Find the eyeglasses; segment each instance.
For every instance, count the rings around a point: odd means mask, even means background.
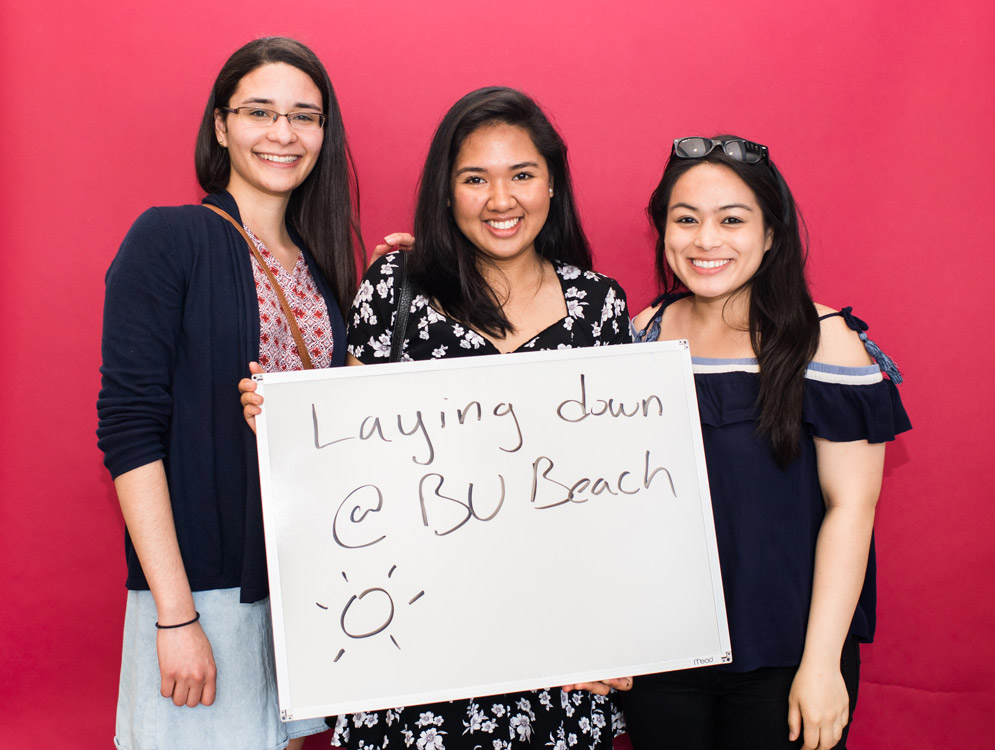
[[[320,113],[308,111],[301,111],[286,113],[280,113],[269,109],[250,106],[242,106],[233,108],[225,107],[219,109],[224,112],[236,114],[242,123],[250,127],[266,128],[271,126],[281,117],[286,117],[290,126],[296,130],[305,131],[314,131],[322,128],[326,120],[326,115]]]
[[[729,158],[749,164],[756,163],[769,158],[767,146],[741,139],[714,139],[698,137],[688,137],[674,140],[673,152],[677,157],[688,159],[704,157],[716,148],[721,147],[723,151]]]

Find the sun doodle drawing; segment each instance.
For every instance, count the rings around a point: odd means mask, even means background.
[[[353,594],[343,608],[339,619],[340,627],[345,635],[354,639],[363,639],[375,636],[387,630],[393,621],[396,611],[393,597],[385,588],[377,586],[368,588],[358,594]],[[423,589],[409,599],[408,606],[412,605],[426,594]],[[397,649],[401,648],[394,635],[387,633],[388,637]],[[345,648],[341,648],[333,661],[338,662],[345,653]],[[387,579],[391,578],[398,566],[393,565],[387,573]],[[317,601],[316,606],[327,611],[329,607]],[[345,571],[341,571],[342,577],[348,584],[349,580]]]

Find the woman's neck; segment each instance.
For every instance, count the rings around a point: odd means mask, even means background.
[[[693,295],[687,299],[685,330],[684,336],[690,341],[692,355],[705,357],[738,358],[754,356],[750,337],[749,322],[749,291],[744,291],[731,297],[709,299]]]
[[[551,263],[537,254],[531,254],[522,258],[516,258],[500,264],[489,263],[480,265],[480,272],[494,293],[511,328],[502,338],[484,334],[500,352],[514,351],[536,335],[567,315],[567,308],[557,276]]]
[[[479,262],[478,268],[485,281],[503,306],[533,297],[541,288],[546,275],[548,262],[534,252],[509,259],[495,261],[491,260]]]
[[[286,227],[286,212],[290,196],[271,196],[246,188],[240,184],[230,184],[227,188],[237,203],[241,220],[263,244],[285,269],[292,270],[300,251],[293,242]]]
[[[748,290],[743,290],[735,294],[718,298],[706,298],[695,295],[689,296],[691,319],[695,324],[710,327],[724,325],[737,330],[749,330],[749,312],[750,298]]]

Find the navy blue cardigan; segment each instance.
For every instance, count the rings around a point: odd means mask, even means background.
[[[242,602],[258,601],[268,594],[255,440],[243,419],[236,382],[248,374],[248,362],[259,358],[259,316],[249,250],[242,236],[227,221],[199,205],[151,208],[141,215],[129,231],[107,273],[102,346],[102,386],[98,401],[98,444],[113,477],[160,459],[164,462],[179,546],[192,590],[240,587]],[[310,252],[292,233],[327,304],[334,339],[332,366],[344,364],[346,348],[345,326],[333,292]],[[129,589],[148,590],[148,585],[127,531],[125,541]],[[204,198],[241,220],[235,200],[226,192]]]

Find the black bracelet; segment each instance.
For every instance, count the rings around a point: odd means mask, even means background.
[[[157,621],[154,626],[158,629],[174,629],[179,628],[190,625],[197,622],[200,618],[200,613],[195,610],[195,617],[189,621],[178,624],[172,625],[160,625]]]

